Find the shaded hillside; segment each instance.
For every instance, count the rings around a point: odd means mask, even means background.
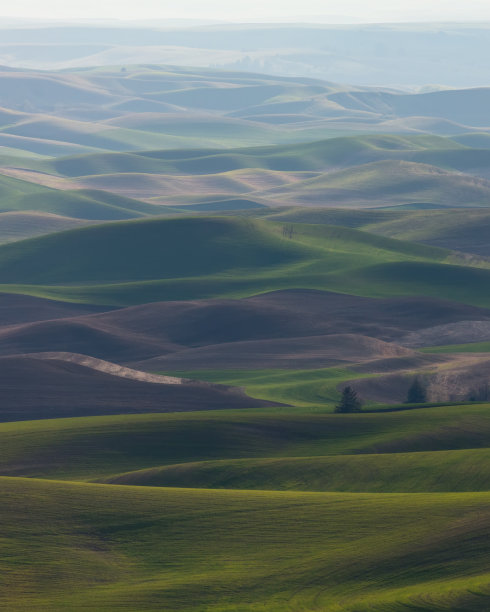
[[[0,214],[0,243],[11,242],[37,236],[79,227],[87,223],[83,220],[76,219],[69,217],[48,213],[19,212],[6,212]]]
[[[390,162],[368,164],[333,173],[291,185],[286,189],[277,189],[261,195],[279,203],[289,202],[298,205],[346,205],[369,206],[394,205],[402,203],[430,203],[448,206],[486,206],[490,199],[490,181],[461,174],[454,174],[432,166],[410,162]]]
[[[0,329],[0,352],[4,355],[58,351],[80,353],[120,363],[138,363],[145,370],[200,369],[204,368],[317,367],[338,363],[409,354],[398,346],[397,341],[412,347],[411,337],[421,338],[414,346],[430,346],[436,344],[430,330],[443,324],[459,330],[458,340],[472,342],[474,326],[490,325],[490,311],[443,300],[416,298],[374,299],[315,291],[292,290],[271,293],[240,300],[207,300],[183,302],[163,302],[122,309],[98,315],[77,316],[76,306],[69,305],[63,310],[48,309],[44,318],[59,319],[36,322],[36,312],[24,316],[33,322],[16,325],[17,307],[30,300],[39,308],[52,303],[21,296],[4,296],[6,315],[3,320],[11,325]],[[9,303],[15,312],[8,312]]]
[[[108,224],[85,228],[3,246],[4,265],[0,264],[0,277],[3,282],[60,283],[114,282],[202,276],[234,269],[247,269],[273,267],[299,261],[308,254],[307,248],[282,240],[256,222],[237,219],[203,218],[169,220],[153,220],[122,224]]]
[[[92,305],[53,301],[32,296],[14,294],[0,293],[0,321],[2,327],[11,325],[80,316],[99,312],[113,309],[110,307],[103,307]]]
[[[176,219],[157,219],[93,226],[0,246],[0,279],[4,291],[32,294],[43,297],[102,304],[125,305],[165,300],[198,299],[209,297],[244,297],[277,289],[308,288],[375,297],[414,296],[440,297],[485,306],[488,298],[485,280],[489,273],[487,261],[455,254],[446,250],[388,238],[348,228],[319,225],[294,225],[291,235],[284,225],[243,218],[199,216]],[[464,286],[458,281],[465,276]]]
[[[107,373],[97,369],[61,359],[38,359],[26,356],[0,359],[0,405],[0,421],[11,421],[97,415],[179,411],[255,407],[265,403],[250,398],[236,390],[209,384],[176,379],[170,383],[145,382]]]
[[[421,211],[410,213],[406,216],[376,223],[369,223],[364,228],[374,233],[401,239],[413,240],[440,247],[448,248],[483,256],[490,257],[490,242],[488,238],[490,234],[490,211],[484,210],[466,210],[464,211]]]
[[[100,191],[68,190],[54,189],[30,182],[7,176],[0,176],[0,193],[1,197],[0,210],[5,212],[16,211],[23,212],[28,211],[40,213],[49,213],[78,219],[97,220],[109,220],[130,219],[145,216],[159,211],[152,205],[112,194],[105,194]]]

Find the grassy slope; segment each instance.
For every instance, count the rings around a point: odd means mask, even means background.
[[[180,464],[146,469],[110,477],[103,482],[128,485],[223,489],[328,491],[389,493],[398,492],[457,492],[488,491],[490,479],[490,449],[473,449],[470,450],[406,453],[315,457],[219,460]]]
[[[205,370],[171,373],[176,376],[246,388],[246,393],[252,397],[309,408],[320,406],[332,407],[338,400],[337,386],[344,381],[358,377],[359,373],[347,368],[331,367],[331,368],[300,370]]]
[[[389,413],[375,412],[358,415],[342,415],[289,408],[239,411],[219,411],[202,413],[138,415],[62,419],[0,424],[0,472],[4,475],[90,480],[136,470],[174,464],[215,460],[302,457],[320,457],[336,455],[404,453],[487,448],[490,429],[490,410],[488,405],[473,404],[465,406],[422,408]],[[456,476],[451,485],[456,488],[460,485]],[[474,465],[478,466],[478,455],[474,455]]]
[[[10,610],[38,609],[157,610],[232,612],[270,612],[323,610],[349,612],[424,610],[485,610],[490,599],[487,570],[489,493],[456,492],[488,488],[488,434],[490,430],[490,408],[487,404],[356,415],[302,414],[293,409],[64,419],[0,425],[0,462],[3,499],[0,516],[4,530],[1,570],[8,587],[0,590],[0,605]],[[17,475],[81,480],[109,478],[125,486],[12,478]],[[146,472],[112,476],[125,469],[152,468]],[[345,492],[301,493],[300,489]],[[207,490],[208,486],[249,490]],[[178,486],[174,488],[152,488],[147,485]],[[135,482],[146,487],[127,486]]]
[[[297,225],[291,240],[282,236],[282,225],[244,219],[202,217],[167,220],[150,220],[90,227],[0,247],[0,280],[4,291],[18,292],[69,300],[121,305],[172,299],[186,299],[224,296],[239,297],[277,289],[296,287],[321,289],[377,297],[392,295],[424,295],[442,297],[480,305],[490,304],[489,269],[466,266],[464,261],[454,260],[448,251],[372,235],[367,233],[340,227]]]
[[[134,153],[99,153],[60,158],[46,164],[46,168],[65,176],[82,176],[86,175],[127,172],[129,167],[133,172],[181,174],[212,174],[247,168],[258,168],[282,171],[321,171],[329,167],[337,168],[384,159],[396,158],[409,159],[417,152],[424,152],[467,151],[466,147],[460,145],[449,139],[432,136],[412,136],[377,135],[373,136],[355,136],[329,139],[316,142],[264,147],[229,149],[225,151],[212,148],[212,144],[206,148],[185,150],[146,151]]]
[[[7,212],[5,213],[0,213],[0,243],[4,243],[16,241],[37,236],[79,227],[88,222],[83,220],[46,213],[14,212]]]
[[[420,202],[449,206],[486,206],[490,193],[490,182],[483,179],[461,174],[456,174],[425,164],[411,162],[390,160],[369,163],[326,174],[319,177],[303,181],[286,188],[279,188],[260,194],[281,202],[292,202],[298,204],[310,204],[322,205],[333,202],[337,205],[342,202],[362,206],[374,206]]]
[[[32,211],[56,214],[80,219],[101,220],[115,220],[135,218],[158,212],[152,205],[119,196],[102,192],[85,190],[75,191],[63,191],[50,188],[6,176],[0,176],[0,211]]]
[[[450,345],[431,347],[421,349],[421,352],[438,354],[439,353],[483,353],[490,352],[490,342],[477,342],[473,343],[454,345]]]
[[[333,612],[402,611],[409,602],[414,610],[482,610],[489,601],[485,563],[488,553],[488,540],[484,538],[489,500],[489,494],[369,495],[212,491],[138,488],[2,479],[2,524],[5,532],[2,572],[10,587],[3,593],[3,606],[10,610],[34,609],[67,610],[95,609],[100,610],[163,610],[232,612],[257,611],[277,612],[326,609]],[[459,550],[459,558],[454,560],[453,549]],[[457,607],[471,602],[472,608]]]

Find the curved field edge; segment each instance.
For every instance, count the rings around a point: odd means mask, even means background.
[[[487,449],[490,432],[490,404],[473,404],[464,406],[446,406],[386,413],[334,414],[287,408],[136,415],[58,419],[0,424],[0,474],[8,476],[24,476],[70,480],[92,480],[108,478],[116,474],[166,465],[208,461],[247,459],[270,459],[348,455],[361,455]]]
[[[2,572],[9,586],[2,591],[0,602],[8,609],[83,610],[87,605],[96,610],[161,610],[217,612],[286,612],[322,610],[337,612],[367,612],[371,610],[482,610],[489,602],[488,584],[490,579],[487,564],[490,543],[485,537],[489,521],[490,493],[385,495],[322,493],[292,493],[142,488],[1,478],[3,501],[0,514],[4,530]]]
[[[108,484],[195,488],[223,489],[321,491],[387,493],[402,492],[470,492],[490,490],[490,449],[478,449],[409,453],[346,455],[319,457],[309,457],[221,460],[189,463],[157,467],[116,475],[100,481]]]
[[[406,296],[426,295],[486,306],[490,304],[490,269],[486,269],[488,262],[477,262],[479,267],[467,265],[450,251],[382,237],[347,228],[296,224],[291,239],[283,235],[283,226],[269,222],[228,217],[188,217],[176,219],[156,219],[111,223],[68,231],[0,246],[0,291],[33,295],[67,301],[109,305],[128,305],[159,301],[227,297],[238,298],[283,289],[299,288],[326,290],[369,297]]]

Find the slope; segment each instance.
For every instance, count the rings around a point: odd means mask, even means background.
[[[62,353],[47,356],[13,357],[1,359],[1,400],[0,421],[14,421],[36,419],[54,419],[62,417],[126,413],[170,412],[175,411],[254,407],[268,403],[252,399],[237,390],[207,383],[162,378],[160,382],[156,382],[150,377],[142,375],[140,380],[136,377],[130,378],[116,366],[109,364],[104,368],[85,360],[67,359]]]
[[[341,227],[296,225],[290,238],[284,235],[284,226],[239,218],[187,217],[179,219],[157,219],[94,226],[0,246],[0,279],[4,291],[34,294],[43,297],[103,304],[124,305],[154,301],[214,297],[240,297],[278,289],[295,288],[314,288],[374,297],[421,295],[450,299],[481,306],[488,305],[487,261],[472,262],[440,249],[381,237]]]
[[[362,207],[403,204],[426,203],[448,206],[486,206],[490,196],[490,183],[484,179],[462,174],[455,174],[436,167],[418,163],[398,161],[380,161],[326,174],[322,176],[270,191],[256,194],[279,203],[292,203],[296,205],[346,205]]]
[[[0,194],[1,198],[0,211],[34,211],[55,214],[78,219],[99,220],[108,220],[129,219],[154,214],[159,210],[149,204],[110,194],[106,195],[102,192],[77,190],[60,190],[47,187],[15,178],[0,175]]]
[[[482,610],[489,601],[485,565],[488,554],[487,526],[489,494],[361,496],[330,494],[148,489],[2,478],[2,524],[9,535],[4,545],[9,552],[2,565],[9,578],[9,589],[2,594],[2,606],[14,611],[24,608],[82,610],[89,600],[93,608],[110,611],[131,607],[140,610],[196,610],[196,606],[207,612],[250,610],[282,611],[326,609],[343,612],[373,609],[399,612],[413,605],[425,610]],[[412,574],[415,562],[419,573]]]
[[[426,407],[389,412],[366,412],[355,415],[332,414],[330,409],[280,407],[256,410],[176,412],[163,414],[123,414],[108,416],[43,420],[0,424],[2,443],[0,454],[0,474],[72,480],[98,479],[132,471],[171,465],[212,460],[284,458],[382,454],[487,449],[490,426],[490,405],[470,403],[465,405]],[[451,485],[456,491],[461,481],[455,477]],[[414,477],[425,478],[414,470]]]

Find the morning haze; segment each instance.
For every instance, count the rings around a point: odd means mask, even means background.
[[[288,2],[210,3],[182,2],[173,7],[143,0],[139,3],[17,2],[0,22],[0,470],[2,539],[0,605],[1,610],[186,612],[481,612],[489,609],[490,444],[490,29],[487,3],[472,1],[449,8],[446,2]]]

